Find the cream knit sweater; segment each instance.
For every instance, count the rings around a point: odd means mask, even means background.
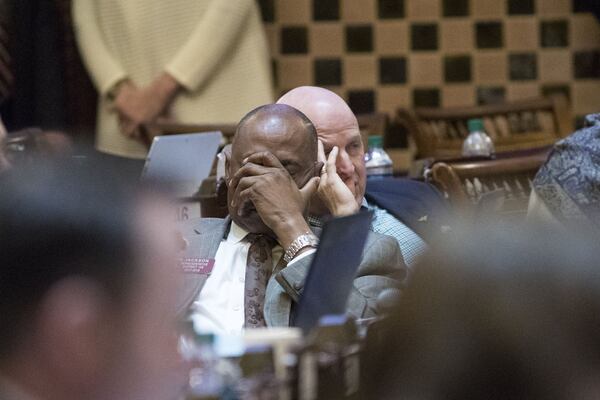
[[[148,148],[141,143],[125,137],[119,132],[116,112],[111,111],[107,95],[116,84],[127,77],[140,86],[145,86],[165,70],[185,88],[175,100],[170,111],[170,117],[184,123],[234,123],[254,107],[272,102],[272,93],[269,55],[258,8],[253,0],[73,0],[73,14],[77,39],[86,66],[99,92],[96,146],[102,152],[133,158],[145,158]]]

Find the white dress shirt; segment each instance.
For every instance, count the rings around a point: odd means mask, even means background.
[[[208,333],[238,335],[242,334],[245,320],[244,300],[246,264],[250,245],[246,237],[249,233],[233,222],[227,238],[222,240],[216,253],[214,267],[198,297],[193,303],[191,316],[196,332]],[[275,268],[283,255],[283,248],[277,244],[272,251],[273,268]],[[305,252],[292,260],[288,265],[314,252],[314,250]]]

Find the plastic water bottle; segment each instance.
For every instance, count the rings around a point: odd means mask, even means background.
[[[479,119],[469,119],[468,124],[469,134],[463,143],[462,156],[484,156],[488,157],[494,154],[495,151],[493,143],[489,136],[485,133],[484,129],[483,120]]]
[[[383,140],[382,136],[369,136],[368,141],[368,150],[365,156],[365,164],[368,178],[384,177],[393,175],[393,163],[389,156],[383,149]]]

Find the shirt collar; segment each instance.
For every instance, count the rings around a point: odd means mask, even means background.
[[[329,215],[325,216],[319,216],[309,215],[308,217],[308,221],[310,225],[317,227],[322,228],[327,220],[331,218],[330,217]],[[363,196],[363,199],[361,203],[361,209],[369,209],[369,205],[366,199]]]
[[[232,221],[228,236],[227,237],[227,242],[234,243],[238,243],[242,241],[249,233],[234,222]]]
[[[309,225],[317,227],[322,228],[324,224],[324,221],[322,217],[315,216],[311,215],[309,215],[307,219],[309,224]]]

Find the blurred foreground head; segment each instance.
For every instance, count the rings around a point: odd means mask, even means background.
[[[173,218],[166,201],[155,193],[125,190],[105,165],[95,165],[93,169],[80,165],[54,163],[12,170],[0,176],[0,379],[0,393],[17,389],[39,399],[160,398],[160,385],[175,356],[170,319],[174,308],[172,296],[176,290],[172,265],[176,250],[176,243],[170,227]]]
[[[591,399],[600,398],[600,274],[598,252],[593,244],[573,237],[547,236],[538,232],[502,232],[497,229],[457,237],[429,256],[416,268],[410,285],[403,295],[401,303],[384,326],[384,334],[369,356],[374,364],[368,371],[377,371],[368,380],[371,393],[367,398],[436,400],[471,399]]]

